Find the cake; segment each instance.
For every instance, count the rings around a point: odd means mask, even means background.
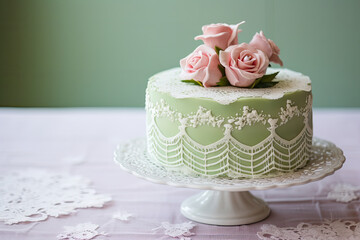
[[[237,43],[238,26],[242,23],[235,25],[213,24],[202,27],[204,34],[195,38],[203,40],[205,44],[200,46],[191,54],[180,61],[181,68],[173,68],[154,75],[149,80],[146,92],[147,136],[148,155],[154,162],[172,170],[212,177],[253,178],[293,171],[306,165],[312,147],[312,98],[310,78],[300,73],[284,68],[269,68],[269,61],[282,65],[278,47],[261,32],[256,34],[250,43]],[[214,36],[228,36],[221,39],[210,39]]]

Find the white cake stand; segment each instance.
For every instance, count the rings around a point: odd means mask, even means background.
[[[337,170],[341,168],[345,160],[342,150],[338,148],[333,144],[327,141],[315,138],[313,142],[312,154],[307,165],[303,168],[291,173],[284,173],[280,175],[267,177],[249,179],[243,178],[236,179],[228,178],[212,178],[168,170],[152,161],[147,153],[146,140],[143,138],[130,141],[118,146],[115,152],[115,162],[119,164],[122,169],[136,176],[155,183],[171,185],[171,186],[193,188],[206,190],[187,199],[181,204],[181,211],[184,216],[197,222],[215,225],[240,225],[253,223],[264,219],[270,214],[270,210],[264,201],[252,195],[248,190],[264,190],[274,188],[281,188],[299,185],[319,180],[327,176],[332,174]]]

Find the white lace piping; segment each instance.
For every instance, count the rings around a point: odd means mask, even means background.
[[[280,108],[279,118],[272,118],[246,106],[243,107],[242,114],[225,118],[221,116],[213,116],[210,110],[200,106],[196,112],[185,115],[175,112],[162,98],[159,102],[153,103],[147,93],[146,108],[149,117],[147,127],[147,137],[149,154],[161,164],[168,167],[175,168],[183,167],[192,172],[205,176],[217,176],[225,174],[232,177],[251,177],[264,175],[274,170],[286,172],[292,171],[305,165],[310,151],[312,136],[312,130],[308,120],[312,112],[312,99],[311,95],[307,98],[305,107],[300,108],[288,100],[285,107]],[[267,127],[269,134],[265,139],[253,146],[249,146],[238,141],[231,135],[234,130],[239,130],[246,125],[252,125],[255,123],[260,123]],[[223,137],[215,142],[208,145],[202,145],[191,138],[186,130],[187,128],[200,126],[207,125],[219,128],[223,131]],[[276,129],[280,126],[285,124],[295,116],[302,116],[304,124],[302,131],[297,136],[290,140],[284,139],[276,133]],[[166,117],[176,124],[180,124],[178,133],[174,136],[168,137],[163,135],[156,122],[158,117]]]
[[[315,225],[308,223],[301,223],[294,227],[285,227],[281,228],[274,225],[266,224],[261,227],[261,232],[258,232],[257,235],[260,239],[265,240],[345,240],[343,239],[352,240],[360,240],[360,222],[349,221],[343,220],[339,220],[331,221],[327,220],[320,225]]]
[[[98,225],[91,223],[82,223],[75,226],[65,226],[64,229],[65,229],[64,233],[57,235],[57,239],[62,240],[89,240],[94,238],[100,235],[106,235],[106,233],[104,232],[100,232],[100,233],[96,230],[100,227]]]
[[[191,236],[195,235],[196,234],[189,231],[194,228],[196,225],[191,222],[186,222],[178,224],[171,224],[168,222],[162,222],[160,226],[154,229],[153,230],[153,231],[157,231],[162,229],[164,230],[164,234],[171,237],[176,238],[180,240],[191,240]]]
[[[37,169],[19,171],[10,173],[0,177],[0,220],[7,224],[12,224],[24,222],[33,222],[46,220],[49,216],[56,217],[76,212],[76,208],[102,207],[105,203],[110,201],[111,197],[105,195],[97,194],[94,189],[89,188],[89,181],[79,176],[72,176],[62,173],[53,173]]]
[[[150,78],[149,87],[153,87],[159,91],[171,94],[175,98],[205,98],[212,99],[221,104],[226,105],[234,102],[241,97],[260,97],[268,99],[278,99],[282,97],[287,93],[303,90],[308,92],[311,91],[311,82],[309,78],[303,74],[286,69],[268,68],[267,73],[273,73],[277,71],[280,71],[276,78],[280,82],[272,88],[261,88],[255,89],[239,88],[230,86],[205,88],[182,82],[180,76],[181,68],[174,68],[169,70],[159,73]]]
[[[358,199],[357,191],[360,191],[360,187],[351,185],[349,184],[336,184],[331,187],[331,191],[328,193],[327,198],[332,200],[336,200],[338,202],[342,202],[347,203],[353,200]]]

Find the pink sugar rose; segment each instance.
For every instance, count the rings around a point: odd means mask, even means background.
[[[271,40],[266,38],[261,30],[260,33],[256,33],[253,38],[249,44],[254,47],[264,52],[268,57],[270,61],[281,65],[282,66],[283,66],[283,62],[282,61],[278,55],[280,54],[280,50],[276,44]]]
[[[222,49],[226,49],[229,46],[238,44],[238,34],[242,30],[238,30],[239,24],[240,25],[246,22],[244,21],[241,22],[235,25],[230,25],[221,23],[215,24],[206,25],[202,27],[203,35],[196,36],[194,40],[201,40],[205,43],[204,44],[214,49],[215,47],[216,46]]]
[[[180,65],[182,69],[181,75],[180,75],[182,79],[188,80],[193,79],[202,83],[204,87],[209,87],[216,86],[222,76],[221,72],[218,68],[219,60],[215,50],[205,45],[201,45],[196,48],[193,52],[186,57],[180,60]]]
[[[252,85],[256,79],[262,77],[266,72],[269,62],[267,55],[262,51],[257,49],[250,45],[246,43],[241,44],[228,47],[225,51],[220,51],[219,58],[221,63],[225,68],[226,77],[229,81],[231,85],[239,87],[248,87]]]

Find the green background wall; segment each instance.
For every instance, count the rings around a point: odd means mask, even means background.
[[[233,24],[243,20],[248,22],[240,27],[244,30],[239,37],[239,41],[250,41],[253,34],[262,29],[268,37],[274,40],[281,49],[281,56],[286,67],[299,71],[311,76],[313,83],[314,101],[315,107],[360,107],[360,80],[359,76],[360,62],[360,1],[316,0],[273,1],[267,0],[260,1],[166,0],[119,1],[101,0],[71,1],[67,0],[55,1],[46,0],[6,1],[0,0],[0,106],[43,106],[50,107],[113,106],[136,107],[144,106],[144,93],[148,77],[159,71],[178,66],[178,61],[201,43],[192,39],[201,32],[201,26],[209,23],[224,22]]]

